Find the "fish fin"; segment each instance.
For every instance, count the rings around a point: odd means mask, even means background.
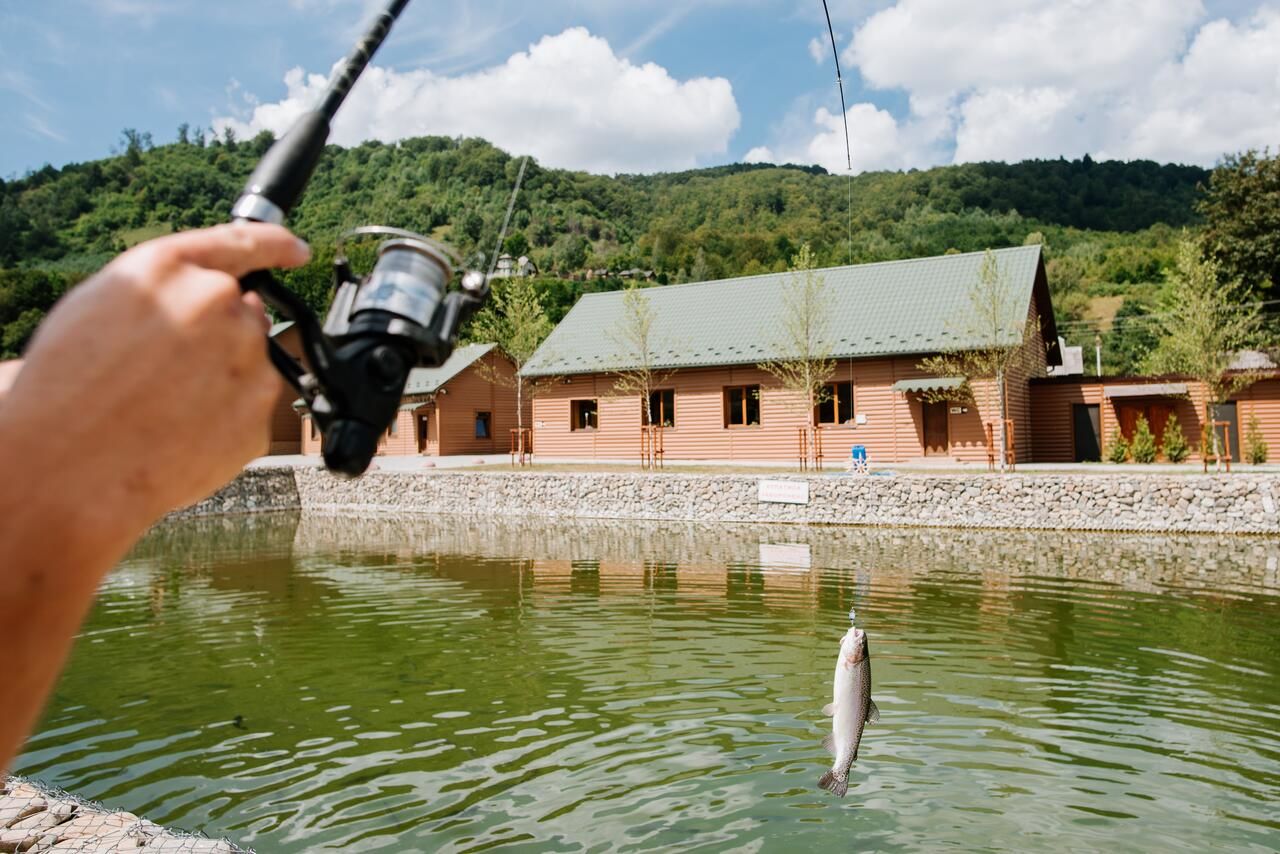
[[[836,709],[836,704],[833,702],[824,706],[822,710],[822,714],[829,717],[834,716]]]
[[[834,781],[828,790],[834,795],[842,798],[846,795],[848,787],[848,780],[847,779],[839,779]]]
[[[822,743],[823,748],[827,750],[834,757],[837,753],[835,742],[834,734],[828,734],[823,738]]]
[[[834,780],[834,773],[828,769],[820,778],[818,782],[819,787],[824,790],[828,790],[832,787]]]
[[[867,717],[867,722],[878,722],[881,716],[878,707],[873,699],[869,701],[869,705]]]

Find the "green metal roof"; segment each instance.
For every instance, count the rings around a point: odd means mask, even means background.
[[[970,294],[981,273],[982,252],[823,269],[815,272],[823,276],[831,306],[828,330],[831,357],[850,358],[926,353],[962,349],[977,343],[963,341],[956,322],[970,311]],[[654,313],[653,333],[660,368],[755,364],[779,357],[784,295],[791,272],[725,280],[648,288],[644,292]],[[527,377],[614,371],[627,368],[610,331],[619,328],[623,310],[623,292],[584,294],[523,369]],[[1034,289],[1037,295],[1044,338],[1054,343],[1057,336],[1038,244],[993,252],[1015,296],[1007,328],[1012,341],[1021,333]],[[1050,354],[1050,363],[1057,363],[1057,352]]]
[[[416,368],[411,371],[404,390],[405,395],[434,393],[463,371],[495,348],[496,344],[471,344],[456,348],[443,365],[435,368]]]
[[[894,383],[892,387],[894,391],[906,393],[914,393],[939,390],[957,389],[964,385],[966,378],[962,377],[943,377],[941,378],[924,378],[901,380]]]
[[[459,374],[495,348],[496,344],[471,344],[456,348],[443,365],[435,368],[416,368],[410,371],[403,395],[433,394]],[[401,404],[400,411],[407,411],[418,408],[423,402]],[[307,407],[302,399],[296,399],[292,405],[296,410],[303,410]]]

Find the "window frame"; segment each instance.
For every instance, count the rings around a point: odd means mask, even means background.
[[[659,426],[664,430],[676,430],[675,408],[675,388],[669,388],[653,389],[650,393],[650,403],[648,407],[644,406],[642,401],[641,414],[641,426],[650,426],[648,414],[650,410],[654,408],[654,396],[658,397],[658,405],[657,409]],[[662,396],[670,394],[670,407],[669,412],[663,404]],[[669,416],[670,425],[664,424],[664,415]]]
[[[724,422],[724,429],[745,429],[758,428],[762,427],[761,387],[759,383],[723,387],[722,393]],[[742,400],[741,413],[743,420],[740,424],[732,421],[733,406],[731,402],[731,395],[738,390],[742,392]],[[749,401],[754,397],[755,403],[755,414],[757,421],[749,422]]]
[[[856,388],[853,380],[835,381],[826,383],[825,388],[831,397],[828,401],[815,407],[815,423],[820,426],[845,427],[853,427],[856,421]],[[839,393],[841,386],[848,386],[848,419],[840,420],[841,399]],[[822,420],[822,408],[827,405],[831,405],[833,420],[829,421]]]
[[[570,432],[596,432],[599,428],[599,409],[598,398],[570,399]],[[590,404],[593,424],[583,426],[579,425],[582,404]]]
[[[492,411],[476,410],[474,414],[473,425],[473,438],[479,440],[492,440],[493,436],[493,426]],[[479,430],[482,423],[485,429],[485,435],[480,435]]]

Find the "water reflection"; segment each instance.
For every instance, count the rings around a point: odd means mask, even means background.
[[[310,515],[188,520],[161,527],[108,580],[43,725],[19,763],[20,771],[172,824],[226,835],[269,852],[346,846],[363,850],[468,850],[514,842],[545,850],[676,847],[787,850],[855,845],[880,850],[956,847],[1178,849],[1273,847],[1277,823],[1280,698],[1276,688],[1279,540],[776,527],[489,521],[451,517],[351,519]],[[827,758],[818,745],[838,637],[851,604],[871,634],[877,699],[885,720],[867,735],[848,800],[837,803],[813,785]]]

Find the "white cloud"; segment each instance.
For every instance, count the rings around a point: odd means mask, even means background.
[[[951,0],[900,0],[864,19],[842,56],[869,87],[907,93],[910,108],[893,116],[868,104],[849,109],[856,169],[995,159],[1091,155],[1211,164],[1225,152],[1280,142],[1280,8],[1272,2],[1242,21],[1208,20],[1202,0],[1083,0],[1046,4],[1038,0],[990,0],[981,4],[956,3]],[[838,116],[819,111],[805,141],[790,145],[828,168],[844,169],[841,138],[836,146]]]
[[[542,40],[498,66],[454,77],[442,76],[427,70],[403,71],[370,66],[336,119],[332,141],[347,145],[374,138],[386,141],[426,134],[481,136],[512,152],[533,154],[544,165],[610,173],[682,169],[697,165],[699,158],[723,154],[741,119],[730,83],[722,78],[675,79],[663,68],[650,62],[639,66],[615,54],[607,41],[577,27]],[[287,96],[278,102],[258,104],[246,120],[228,116],[215,119],[215,128],[230,126],[243,136],[267,129],[280,134],[317,101],[326,78],[294,69],[286,75]]]
[[[766,146],[758,146],[749,150],[743,158],[743,163],[776,163],[775,157],[771,149]]]
[[[825,42],[817,37],[813,37],[808,44],[808,50],[811,57],[816,64],[820,65],[824,64],[828,51],[829,42]]]

